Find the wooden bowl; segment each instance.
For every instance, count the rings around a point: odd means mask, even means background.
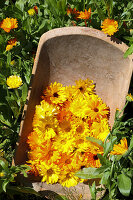
[[[28,136],[32,129],[32,122],[35,110],[35,106],[40,103],[42,92],[47,85],[56,81],[61,83],[65,86],[74,84],[75,80],[91,78],[96,84],[96,92],[110,108],[110,119],[109,121],[111,126],[113,125],[115,112],[116,108],[121,109],[125,102],[125,98],[128,92],[133,66],[132,55],[125,59],[123,56],[128,47],[125,44],[113,37],[110,37],[98,30],[85,27],[66,27],[51,30],[43,34],[40,40],[37,51],[32,73],[32,79],[28,94],[27,102],[24,108],[20,131],[20,138],[17,146],[15,158],[15,165],[26,163],[27,157],[28,146],[26,142]],[[48,185],[45,183],[34,183],[35,190],[40,190],[40,188],[53,191],[59,193],[63,193],[62,188],[63,188],[60,184]],[[74,188],[81,193],[81,188],[84,187],[84,199],[90,199],[89,186],[80,183]],[[34,177],[32,182],[36,180]]]

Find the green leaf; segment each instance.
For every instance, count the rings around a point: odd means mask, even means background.
[[[92,142],[96,143],[102,147],[103,147],[103,142],[100,140],[93,137],[86,137],[86,139]]]
[[[97,173],[96,175],[95,172],[97,169],[98,168],[94,168],[88,167],[90,168],[84,168],[81,170],[75,173],[75,176],[78,176],[80,178],[86,179],[101,178],[102,175]]]
[[[2,188],[4,192],[6,192],[6,188],[9,182],[9,180],[5,180],[2,185]]]
[[[123,38],[131,42],[133,42],[133,37],[124,36]]]
[[[91,200],[96,200],[96,189],[95,180],[92,185],[92,186],[89,185],[91,196]]]
[[[127,196],[129,196],[131,189],[131,179],[127,176],[124,174],[120,174],[117,179],[118,181],[118,187],[122,195]]]
[[[4,114],[0,114],[0,122],[6,125],[11,127],[11,124],[8,119],[4,119],[6,118],[2,115]]]
[[[107,185],[110,174],[110,172],[108,171],[106,172],[104,172],[102,177],[100,183],[104,185]]]
[[[24,1],[22,0],[17,0],[15,4],[15,6],[23,12],[24,8]]]
[[[129,56],[127,55],[131,55],[133,52],[133,43],[127,50],[124,54],[124,58],[127,58]]]
[[[6,83],[6,79],[4,75],[0,74],[0,83],[1,85],[5,85]]]
[[[6,97],[6,99],[10,107],[11,108],[15,118],[17,118],[19,114],[19,108],[16,102],[18,100],[16,99],[17,100],[13,99],[13,95],[12,97]]]
[[[100,160],[100,163],[103,165],[105,165],[107,161],[108,160],[104,157],[102,156],[104,155],[98,154],[97,155]]]
[[[133,134],[130,140],[129,150],[133,148]]]
[[[27,94],[28,90],[27,85],[25,82],[22,87],[22,98],[25,103],[27,96]]]
[[[7,172],[8,172],[8,163],[6,161],[0,160],[0,164],[4,171]]]
[[[19,191],[19,193],[23,193],[28,194],[28,193],[33,194],[37,196],[40,196],[41,198],[41,195],[33,189],[29,187],[13,186],[8,186],[8,191],[10,191],[10,190],[15,192],[16,190],[17,194]]]

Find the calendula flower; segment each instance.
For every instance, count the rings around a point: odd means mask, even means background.
[[[110,152],[110,154],[117,155],[123,155],[128,149],[127,141],[125,137],[124,139],[121,139],[119,144],[115,145],[117,144],[114,144],[113,151]]]
[[[4,177],[5,175],[5,173],[4,172],[0,172],[0,178]]]
[[[11,66],[15,65],[15,60],[12,60],[10,63]]]
[[[90,18],[91,14],[91,8],[89,8],[87,12],[86,8],[84,12],[83,11],[79,12],[79,14],[78,18],[87,20],[88,19]]]
[[[73,10],[71,9],[73,8],[67,8],[67,15],[71,14]]]
[[[35,9],[36,14],[38,14],[38,7],[36,6],[34,6],[34,11]]]
[[[10,89],[12,89],[20,87],[22,84],[22,80],[19,76],[13,75],[9,77],[8,77],[6,82]]]
[[[86,167],[90,167],[97,168],[101,167],[101,164],[99,159],[97,155],[98,154],[94,154],[90,152],[85,152],[85,160],[86,164],[85,162],[86,166]]]
[[[6,18],[5,20],[4,18],[0,24],[0,28],[4,29],[5,31],[6,32],[8,33],[12,30],[10,29],[18,28],[18,26],[17,19],[11,18]]]
[[[28,14],[31,16],[34,16],[35,14],[36,13],[34,8],[32,8],[28,10]]]
[[[84,117],[86,112],[87,112],[87,103],[83,98],[77,97],[77,98],[73,100],[70,104],[70,109],[69,107],[70,110],[75,116],[83,118]]]
[[[63,87],[61,83],[54,82],[54,84],[50,83],[52,84],[46,88],[47,89],[43,92],[44,94],[44,100],[46,97],[46,100],[50,100],[53,104],[58,104],[62,103],[66,101],[68,96],[65,91],[65,87]]]
[[[105,141],[106,138],[110,131],[109,128],[108,121],[105,117],[105,119],[103,119],[99,122],[93,122],[90,128],[90,135],[95,138],[100,139],[100,140]]]
[[[75,81],[76,85],[77,86],[72,86],[73,91],[72,89],[73,97],[74,95],[77,99],[77,95],[82,95],[86,93],[90,94],[94,93],[95,85],[94,85],[92,80],[86,79],[87,80],[83,80],[79,79],[81,80]]]
[[[58,108],[54,106],[51,104],[50,104],[44,100],[42,100],[40,104],[41,105],[36,105],[36,111],[34,116],[33,125],[34,127],[34,120],[38,120],[45,119],[45,120],[52,119],[52,117],[54,117],[58,112]]]
[[[66,175],[66,173],[62,174],[62,175],[59,182],[60,182],[63,187],[69,187],[67,188],[74,186],[76,186],[78,184],[79,180],[79,178],[75,176],[74,177],[74,173],[70,171],[70,173],[69,171]]]
[[[86,100],[88,103],[88,110],[86,112],[86,116],[90,117],[92,121],[99,120],[103,118],[108,118],[109,112],[109,107],[107,107],[97,95],[90,95],[90,99],[88,96]]]
[[[127,95],[126,98],[127,101],[132,102],[133,101],[133,97],[131,93]]]
[[[53,164],[47,164],[44,162],[42,162],[39,167],[40,175],[43,176],[42,181],[43,182],[45,182],[46,180],[47,184],[52,184],[57,182],[59,178],[60,168],[56,165],[52,163]]]
[[[8,51],[14,47],[12,46],[16,46],[17,45],[17,41],[15,37],[14,39],[10,39],[8,42],[8,45],[6,47],[6,51]]]
[[[118,22],[113,19],[107,19],[109,18],[105,19],[102,23],[102,26],[101,27],[103,32],[109,35],[109,36],[114,35],[114,33],[118,31]]]

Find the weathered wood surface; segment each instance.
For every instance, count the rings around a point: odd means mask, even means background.
[[[125,102],[125,96],[127,95],[133,68],[132,55],[125,59],[123,57],[124,53],[128,47],[123,43],[113,37],[109,37],[101,31],[89,28],[83,27],[66,27],[52,30],[42,35],[38,47],[34,65],[33,67],[31,87],[29,89],[27,103],[24,108],[23,118],[21,124],[20,134],[20,138],[18,142],[17,147],[15,158],[15,164],[20,164],[25,163],[27,159],[27,155],[28,147],[26,143],[27,137],[32,129],[32,122],[35,109],[35,105],[39,104],[41,95],[43,90],[46,86],[52,82],[56,81],[61,83],[65,86],[74,84],[75,80],[81,79],[85,79],[89,78],[93,80],[96,85],[96,92],[110,108],[110,125],[113,125],[115,110],[117,108],[121,109]],[[59,183],[51,187],[45,184],[44,183],[43,189],[47,189],[55,191],[61,191]],[[90,199],[89,189],[86,190],[84,199]],[[38,184],[34,183],[35,189],[40,187],[39,182]],[[76,187],[80,192],[81,185]]]

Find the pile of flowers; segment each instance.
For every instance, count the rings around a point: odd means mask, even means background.
[[[90,141],[86,139],[87,136],[91,137],[104,141],[110,130],[108,122],[109,116],[109,109],[99,96],[95,92],[95,85],[92,80],[87,79],[85,80],[80,80],[76,81],[76,85],[63,87],[61,83],[56,82],[52,83],[45,89],[43,93],[42,100],[36,107],[35,113],[33,121],[33,130],[28,137],[28,142],[30,150],[28,154],[29,160],[28,162],[32,169],[31,171],[36,175],[42,176],[42,182],[47,182],[47,184],[52,184],[57,182],[64,186],[69,187],[77,185],[78,181],[82,182],[83,180],[74,175],[76,172],[85,167],[92,167],[99,168],[101,165],[97,153],[102,155],[104,151],[102,147],[96,143]]]

